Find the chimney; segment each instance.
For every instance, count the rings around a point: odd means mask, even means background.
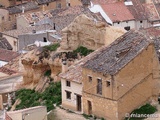
[[[45,11],[45,5],[42,6],[42,11]]]
[[[62,59],[62,73],[65,73],[68,69],[67,59]]]
[[[25,8],[26,7],[22,6],[22,13],[24,13]]]

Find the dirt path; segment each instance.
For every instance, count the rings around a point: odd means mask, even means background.
[[[49,115],[48,120],[87,120],[81,115],[77,114],[69,112],[68,112],[65,110],[62,109],[58,107]]]

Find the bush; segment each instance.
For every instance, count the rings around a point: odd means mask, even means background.
[[[53,109],[54,109],[54,108],[53,104],[57,104],[57,105],[61,104],[61,83],[59,82],[55,83],[51,83],[49,87],[47,88],[46,89],[43,93],[39,93],[34,90],[26,89],[22,89],[16,92],[16,99],[20,98],[19,99],[21,100],[20,104],[16,106],[16,110],[32,107],[41,105],[45,105],[47,107],[47,111],[49,111]]]
[[[141,117],[137,115],[145,115],[145,114],[149,115],[155,113],[157,111],[156,107],[151,105],[147,103],[147,104],[144,105],[139,108],[134,110],[130,115],[133,114],[138,116],[136,117],[137,116],[134,117],[133,115],[129,120],[141,120],[145,118],[146,117],[141,116],[143,117]],[[128,120],[128,119],[127,117],[126,120]]]
[[[81,46],[79,47],[75,50],[72,52],[75,54],[79,53],[84,56],[86,56],[92,52],[94,51],[86,48],[86,47]]]
[[[55,44],[44,46],[44,48],[50,51],[56,51],[57,49],[60,45],[61,44],[57,43]]]
[[[44,76],[48,76],[48,78],[51,74],[51,70],[47,70],[44,74]]]
[[[82,114],[84,118],[89,119],[91,116],[92,118],[92,115]]]

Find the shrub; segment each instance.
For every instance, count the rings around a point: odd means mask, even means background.
[[[57,43],[55,44],[44,46],[44,48],[50,51],[56,51],[57,49],[60,45],[61,44]]]
[[[75,54],[79,53],[84,56],[86,56],[92,52],[94,51],[90,49],[88,49],[85,47],[81,46],[79,47],[75,50],[72,52]]]
[[[91,116],[92,118],[92,115],[82,114],[84,118],[89,119]]]
[[[51,74],[51,70],[47,70],[44,74],[44,76],[48,76],[48,78]]]
[[[149,115],[155,113],[157,111],[156,107],[151,105],[147,103],[147,104],[144,105],[137,109],[134,110],[134,112],[133,110],[131,114],[137,115],[137,118],[136,116],[134,117],[133,115],[130,119],[129,117],[129,120],[141,120],[145,118],[146,117],[141,116],[143,117],[138,116],[139,115],[145,115],[145,114]],[[127,117],[126,120],[128,120],[128,119]]]
[[[21,100],[20,104],[16,106],[16,110],[32,107],[41,105],[45,105],[47,107],[47,111],[49,111],[53,109],[54,109],[54,108],[53,104],[57,104],[57,105],[61,104],[61,83],[59,82],[55,83],[51,83],[49,87],[47,88],[46,89],[43,93],[39,93],[34,90],[26,89],[22,89],[16,92],[16,99],[20,98],[19,99]]]

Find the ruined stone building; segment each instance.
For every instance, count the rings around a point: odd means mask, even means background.
[[[98,117],[102,117],[106,119],[116,120],[120,120],[125,117],[125,113],[129,113],[140,106],[146,103],[157,99],[158,91],[157,87],[159,86],[158,80],[159,80],[158,74],[159,70],[159,63],[153,42],[149,37],[138,31],[133,30],[126,33],[117,39],[107,47],[103,46],[94,52],[85,57],[75,64],[69,67],[65,73],[60,74],[62,86],[62,106],[69,109],[81,112],[87,114],[92,114]]]

